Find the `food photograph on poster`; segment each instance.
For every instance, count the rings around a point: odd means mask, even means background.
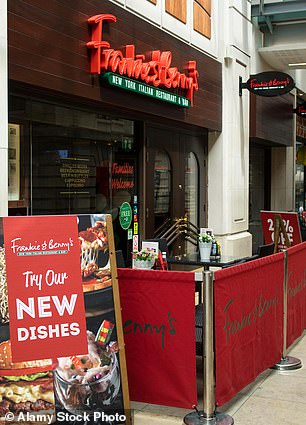
[[[129,401],[124,348],[119,350],[120,346],[124,347],[123,340],[119,298],[113,284],[112,274],[117,277],[111,215],[80,215],[75,217],[77,224],[76,234],[79,247],[78,261],[77,265],[80,269],[80,282],[84,299],[86,327],[84,331],[86,342],[86,348],[72,355],[54,356],[50,355],[50,359],[16,362],[12,358],[12,352],[16,351],[16,346],[12,349],[10,334],[9,300],[12,277],[7,272],[7,262],[10,258],[5,255],[5,233],[10,225],[16,228],[18,217],[6,222],[4,227],[0,219],[0,276],[1,280],[0,305],[0,424],[4,424],[6,419],[11,415],[10,423],[18,423],[24,418],[29,423],[64,423],[73,424],[82,423],[113,424],[130,423],[129,412]],[[53,259],[57,255],[48,255],[51,269]],[[14,281],[15,286],[23,283]],[[22,236],[22,226],[18,234]],[[45,303],[42,308],[47,312]],[[33,254],[32,257],[41,258]]]
[[[118,356],[118,347],[110,263],[108,234],[106,220],[106,216],[86,215],[79,215],[78,220],[82,281],[85,303],[88,347],[88,354],[71,357],[59,358],[54,375],[55,394],[58,407],[57,416],[66,411],[75,415],[83,415],[92,418],[97,423],[103,412],[112,416],[124,414],[120,374],[120,368]],[[121,423],[115,420],[110,423]]]

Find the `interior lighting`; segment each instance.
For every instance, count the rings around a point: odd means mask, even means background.
[[[306,66],[306,62],[303,62],[299,63],[290,63],[287,65],[292,67],[295,66]]]

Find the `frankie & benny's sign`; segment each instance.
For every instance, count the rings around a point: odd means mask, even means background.
[[[9,310],[10,316],[10,336],[14,362],[69,356],[88,352],[84,302],[80,264],[80,250],[78,237],[77,216],[32,216],[30,217],[9,217],[3,218],[4,239]]]
[[[169,101],[178,105],[187,106],[181,99],[177,99],[167,98],[167,91],[157,90],[157,88],[162,87],[168,89],[180,89],[184,91],[186,97],[193,106],[193,100],[194,92],[198,90],[198,73],[195,60],[188,61],[186,67],[186,73],[181,73],[178,68],[171,66],[172,59],[172,55],[171,51],[165,51],[155,50],[151,52],[151,57],[147,62],[144,54],[135,54],[135,44],[126,45],[124,54],[121,50],[116,50],[111,47],[109,42],[103,39],[103,22],[116,22],[116,17],[111,14],[99,14],[88,19],[88,22],[92,27],[91,41],[87,42],[87,46],[91,51],[91,74],[98,74],[110,72],[131,78],[131,82],[137,80],[143,83],[144,87],[136,85],[130,84],[124,80],[125,86],[120,83],[120,88],[125,88],[141,94],[146,94],[158,99]],[[145,86],[151,86],[154,90],[148,90]],[[115,85],[112,78],[112,84]],[[181,95],[177,98],[183,98]]]
[[[283,95],[290,92],[295,86],[295,83],[291,76],[287,74],[282,72],[272,71],[268,71],[252,75],[250,77],[246,83],[242,83],[242,80],[240,76],[240,95],[242,95],[242,89],[248,89],[252,93],[256,95],[267,97],[273,97]]]

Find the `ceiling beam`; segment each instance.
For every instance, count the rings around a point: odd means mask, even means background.
[[[266,3],[262,0],[260,0],[260,4],[254,5],[251,6],[251,16],[253,17],[268,16],[289,13],[305,12],[306,7],[305,0],[294,0],[286,2],[280,1],[273,3]]]

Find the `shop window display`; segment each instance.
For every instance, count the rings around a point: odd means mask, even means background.
[[[137,190],[136,184],[137,160],[136,148],[134,140],[134,122],[117,118],[104,116],[94,112],[30,100],[23,100],[14,97],[11,106],[11,112],[12,122],[18,122],[21,117],[28,131],[20,141],[22,150],[26,151],[21,167],[24,171],[21,177],[22,184],[27,186],[25,201],[29,215],[60,214],[95,214],[108,213],[112,215],[117,249],[121,249],[126,254],[133,250],[128,245],[126,231],[120,228],[118,216],[121,204],[125,202],[132,203]]]

